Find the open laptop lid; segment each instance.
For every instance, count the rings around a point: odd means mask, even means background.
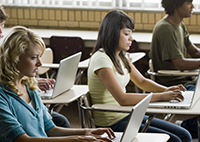
[[[195,91],[187,91],[183,92],[183,95],[190,95],[191,97],[190,96],[191,101],[186,100],[188,99],[183,100],[188,102],[189,103],[178,102],[174,103],[170,103],[170,101],[166,102],[153,102],[149,104],[149,107],[154,108],[169,108],[184,109],[188,109],[192,107],[197,101],[200,97],[200,75],[198,74],[197,80],[195,88]],[[199,71],[200,73],[200,70]]]
[[[199,100],[200,96],[200,69],[199,72],[196,84],[194,94],[192,103],[191,107],[193,107],[195,103]]]
[[[51,98],[53,98],[72,88],[74,84],[75,81],[78,68],[78,66],[81,56],[82,53],[80,52],[77,53],[72,55],[66,58],[61,60],[60,63],[58,71],[56,78],[56,80],[52,96]]]
[[[125,129],[121,139],[120,142],[129,142],[133,140],[136,136],[137,135],[142,121],[146,112],[146,110],[151,99],[152,95],[152,93],[151,93],[148,95],[132,108],[132,109],[129,120],[127,124],[126,129]]]

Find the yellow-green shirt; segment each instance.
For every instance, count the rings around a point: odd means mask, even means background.
[[[124,66],[122,61],[120,62],[124,73],[124,75],[120,75],[116,70],[111,60],[103,50],[104,49],[100,49],[100,51],[98,51],[94,54],[92,56],[90,60],[88,71],[88,81],[89,91],[91,95],[92,103],[93,104],[112,104],[119,105],[118,103],[110,93],[104,85],[100,79],[94,72],[102,68],[109,68],[113,69],[116,78],[124,92],[126,92],[126,86],[128,83],[130,79],[130,74],[129,74],[127,69]],[[109,112],[95,111],[93,112],[95,123],[95,125],[100,126],[110,126],[116,123],[128,115],[127,113],[117,113]]]

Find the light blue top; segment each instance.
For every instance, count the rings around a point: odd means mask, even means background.
[[[0,142],[11,142],[16,140],[21,135],[26,133],[28,136],[33,137],[47,137],[47,136],[46,132],[54,127],[55,125],[52,120],[52,118],[47,109],[42,102],[38,92],[32,90],[27,87],[27,90],[29,94],[34,106],[35,106],[35,109],[33,108],[22,99],[14,92],[0,84]]]

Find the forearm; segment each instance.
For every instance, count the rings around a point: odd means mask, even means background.
[[[52,137],[61,136],[65,136],[80,135],[86,135],[88,134],[90,130],[88,128],[82,129],[71,128],[67,128],[57,127],[57,126],[53,128],[47,132],[48,136]]]
[[[189,45],[191,46],[186,47],[187,49],[188,54],[189,53],[192,58],[200,58],[200,48],[199,48],[193,44]]]
[[[126,93],[120,101],[119,105],[120,104],[122,106],[131,106],[135,105],[139,102],[150,93],[143,94],[145,93],[140,94],[142,93]],[[167,101],[172,100],[174,95],[176,95],[172,92],[174,91],[167,91],[165,92],[153,93],[151,100],[151,102],[163,101]]]
[[[26,142],[76,142],[81,140],[83,138],[80,136],[74,136],[58,137],[29,137],[28,135],[24,134],[22,135],[15,140],[14,142],[23,142],[21,141]]]
[[[196,59],[198,58],[195,59],[191,58],[186,58],[182,59],[182,61],[177,61],[173,63],[177,66],[178,69],[182,71],[187,70],[192,70],[199,69],[200,65],[200,58]]]
[[[153,93],[151,100],[151,102],[154,102],[166,100],[166,99],[163,98],[164,94],[165,96],[167,92],[162,92],[160,93]]]
[[[145,91],[150,92],[163,92],[168,88],[155,82],[151,80],[146,78],[146,79],[142,81],[144,82],[141,82],[138,86],[139,88]]]
[[[149,93],[143,94],[145,93],[140,94],[142,93],[126,93],[122,99],[120,100],[119,104],[122,106],[133,106],[140,102],[142,99],[146,97]],[[151,102],[161,101],[162,100],[166,100],[166,99],[162,97],[166,94],[167,94],[167,92],[164,92],[160,93],[153,93],[151,100]]]
[[[176,65],[177,68],[182,71],[186,70],[190,70],[199,69],[200,63],[200,49],[193,44],[190,45],[186,47],[187,51],[187,53],[192,57],[190,58],[183,58],[185,57],[179,58],[171,59],[174,65]]]
[[[16,142],[83,142],[87,141],[88,142],[92,142],[100,140],[110,141],[109,139],[101,137],[102,134],[107,133],[107,134],[111,139],[111,137],[115,137],[114,132],[109,128],[88,129],[70,129],[62,128],[62,129],[59,127],[55,127],[48,131],[48,135],[52,136],[50,137],[31,137],[26,134],[24,134],[18,137],[15,141]],[[67,135],[71,135],[72,136],[67,136]],[[55,134],[52,134],[53,133]]]
[[[132,64],[131,66],[131,70],[130,77],[131,81],[135,84],[141,89],[148,92],[162,92],[166,90],[166,87],[155,82],[149,79],[144,77]]]

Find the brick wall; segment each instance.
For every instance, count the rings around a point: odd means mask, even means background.
[[[56,29],[54,28],[65,29],[88,30],[98,30],[101,21],[105,15],[109,10],[87,10],[71,9],[67,9],[45,8],[40,8],[8,7],[5,6],[5,11],[9,14],[9,18],[6,23],[6,26],[9,27],[16,25],[21,25],[26,26],[32,28],[51,28]],[[135,27],[137,32],[152,32],[154,25],[166,14],[163,12],[152,12],[132,11],[124,11],[133,18],[135,22]],[[186,18],[185,17],[184,22],[187,27],[189,32],[192,33],[198,33],[200,32],[200,28],[198,28],[200,25],[200,14],[198,13],[194,13],[191,18]]]

